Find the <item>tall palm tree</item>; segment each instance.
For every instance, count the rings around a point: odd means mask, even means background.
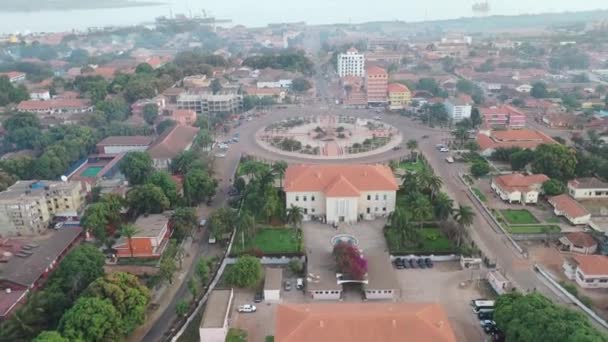
[[[249,238],[253,237],[253,235],[255,231],[256,224],[255,223],[255,217],[247,210],[242,210],[237,219],[237,225],[238,229],[245,233]]]
[[[434,213],[437,220],[443,221],[449,218],[453,211],[453,207],[454,203],[452,199],[445,193],[439,192],[435,198],[433,202],[434,206]]]
[[[460,141],[460,146],[464,145],[465,140],[467,139],[468,133],[466,128],[461,126],[452,132],[452,133],[456,139]]]
[[[473,224],[474,219],[476,215],[472,208],[468,206],[459,205],[458,209],[454,213],[454,218],[458,223],[460,227],[464,230]],[[457,244],[459,247],[461,244],[461,239],[464,232],[459,232]]]
[[[418,174],[414,172],[409,171],[402,175],[401,177],[402,181],[402,185],[401,188],[404,189],[409,192],[418,192],[421,188],[421,184],[422,186],[421,180]]]
[[[134,255],[132,241],[133,236],[137,234],[138,232],[137,228],[134,225],[130,224],[126,224],[121,227],[120,232],[121,236],[125,237],[127,239],[130,252],[131,256],[132,259]]]
[[[443,182],[441,178],[433,173],[433,171],[429,168],[424,168],[419,174],[420,181],[424,188],[431,193],[431,199],[434,199],[435,195],[440,192]]]
[[[286,218],[287,223],[292,225],[295,228],[301,226],[303,219],[303,213],[302,208],[293,204],[288,208]]]
[[[433,214],[433,209],[428,198],[421,194],[417,193],[412,196],[409,200],[409,210],[411,213],[413,220],[419,223],[419,228],[422,229],[424,221]]]
[[[415,242],[417,238],[417,233],[413,226],[412,219],[412,215],[409,211],[404,208],[396,208],[389,216],[389,220],[391,228],[397,230],[400,234],[400,245],[404,246],[407,241]]]
[[[406,146],[410,151],[410,160],[412,156],[413,155],[413,151],[417,149],[418,147],[418,143],[415,139],[411,139],[407,141]],[[416,163],[417,161],[417,154],[416,156]]]
[[[280,182],[280,186],[282,189],[283,185],[284,184],[282,184],[285,173],[288,166],[287,162],[281,160],[274,163],[272,167],[273,172],[279,177]]]

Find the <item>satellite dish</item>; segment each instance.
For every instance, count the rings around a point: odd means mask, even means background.
[[[63,175],[62,174],[61,179],[63,182],[67,182],[68,180],[67,176]]]

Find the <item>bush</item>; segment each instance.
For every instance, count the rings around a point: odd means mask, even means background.
[[[235,286],[243,288],[251,288],[257,285],[261,281],[263,274],[262,266],[260,260],[255,257],[249,256],[238,257],[237,262],[230,268],[226,275],[228,282]]]
[[[489,164],[487,162],[483,161],[475,161],[471,167],[471,174],[476,177],[480,177],[488,174],[490,170]]]
[[[301,261],[296,259],[294,259],[289,262],[288,266],[291,271],[296,274],[301,274],[303,270],[303,265]]]
[[[564,282],[560,282],[560,285],[567,291],[571,294],[576,297],[578,297],[578,291],[577,287],[573,284]]]

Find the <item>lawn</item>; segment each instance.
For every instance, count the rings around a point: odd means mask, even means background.
[[[415,162],[413,162],[405,161],[400,163],[398,167],[401,169],[408,170],[406,171],[420,172],[425,166],[421,159],[419,159]]]
[[[532,234],[553,233],[558,233],[562,230],[558,226],[554,225],[530,225],[520,226],[514,225],[516,226],[507,226],[506,228],[510,233],[515,234]]]
[[[487,200],[486,196],[485,195],[480,189],[476,188],[471,188],[472,190],[477,196],[481,201],[485,203]]]
[[[529,211],[524,209],[515,210],[509,209],[499,211],[509,224],[514,225],[533,224],[540,223]]]
[[[292,228],[261,228],[257,230],[254,239],[242,239],[242,236],[237,235],[234,242],[232,253],[237,255],[243,252],[253,250],[258,250],[264,254],[290,254],[302,252],[301,239],[301,235],[300,231]]]
[[[450,240],[443,234],[439,228],[423,228],[420,232],[421,240],[418,245],[407,246],[403,247],[395,246],[395,244],[388,241],[389,248],[391,253],[397,254],[420,253],[425,254],[448,253],[453,252],[455,249]],[[387,239],[391,239],[390,233],[386,234]]]

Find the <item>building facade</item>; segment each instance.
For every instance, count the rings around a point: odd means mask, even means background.
[[[143,136],[111,136],[104,139],[96,145],[98,153],[103,154],[115,155],[123,153],[134,152],[142,152],[148,149],[153,140],[153,137]]]
[[[129,239],[121,237],[112,248],[117,252],[117,257],[122,258],[126,257],[143,258],[158,258],[162,255],[171,234],[171,229],[169,225],[169,216],[162,214],[151,214],[153,215],[141,216],[135,221],[134,225],[138,232]]]
[[[555,196],[549,198],[548,201],[554,208],[554,214],[557,216],[564,216],[571,224],[576,225],[585,225],[589,223],[591,218],[591,214],[583,206],[570,196],[566,194]]]
[[[608,198],[608,183],[594,177],[590,177],[588,178],[579,178],[568,182],[568,193],[575,199],[604,199]]]
[[[243,107],[243,99],[242,95],[232,94],[218,94],[204,93],[202,94],[182,94],[177,99],[177,103],[178,109],[192,110],[199,114],[230,113],[236,113],[241,111]]]
[[[601,255],[577,255],[564,261],[563,266],[564,274],[570,279],[575,281],[581,288],[608,288],[608,257]]]
[[[374,66],[367,69],[366,78],[367,101],[369,105],[384,105],[388,103],[388,74],[386,70],[376,66]]]
[[[78,212],[84,204],[86,192],[82,182],[38,181],[18,181],[6,190],[0,193],[0,235],[4,236],[27,235],[40,234],[46,230],[55,214],[67,211]]]
[[[361,55],[356,49],[352,48],[346,52],[338,55],[337,66],[338,75],[341,77],[350,76],[365,77],[365,57],[362,53]]]
[[[164,132],[150,147],[147,151],[153,161],[153,166],[157,169],[164,170],[168,169],[170,163],[180,152],[189,150],[194,142],[199,131],[199,128],[182,125],[175,125]]]
[[[390,110],[398,110],[403,109],[409,105],[411,101],[411,92],[407,86],[399,83],[392,83],[388,85],[389,107]]]
[[[448,98],[444,103],[448,116],[453,122],[459,122],[463,120],[471,117],[472,106],[472,102],[461,98]]]
[[[481,113],[485,123],[491,128],[496,128],[519,129],[524,128],[526,124],[526,116],[523,112],[511,106],[506,105],[504,106],[500,106],[481,109]]]
[[[492,181],[491,187],[502,200],[511,203],[517,203],[528,204],[537,203],[539,195],[542,189],[542,184],[550,178],[545,175],[539,174],[526,176],[521,174],[512,174],[495,177]]]
[[[284,186],[286,194],[286,204],[288,208],[292,205],[302,207],[306,221],[316,217],[328,223],[353,223],[363,219],[368,220],[378,217],[388,216],[395,208],[397,182],[389,167],[381,165],[300,165],[289,167],[286,172]]]

